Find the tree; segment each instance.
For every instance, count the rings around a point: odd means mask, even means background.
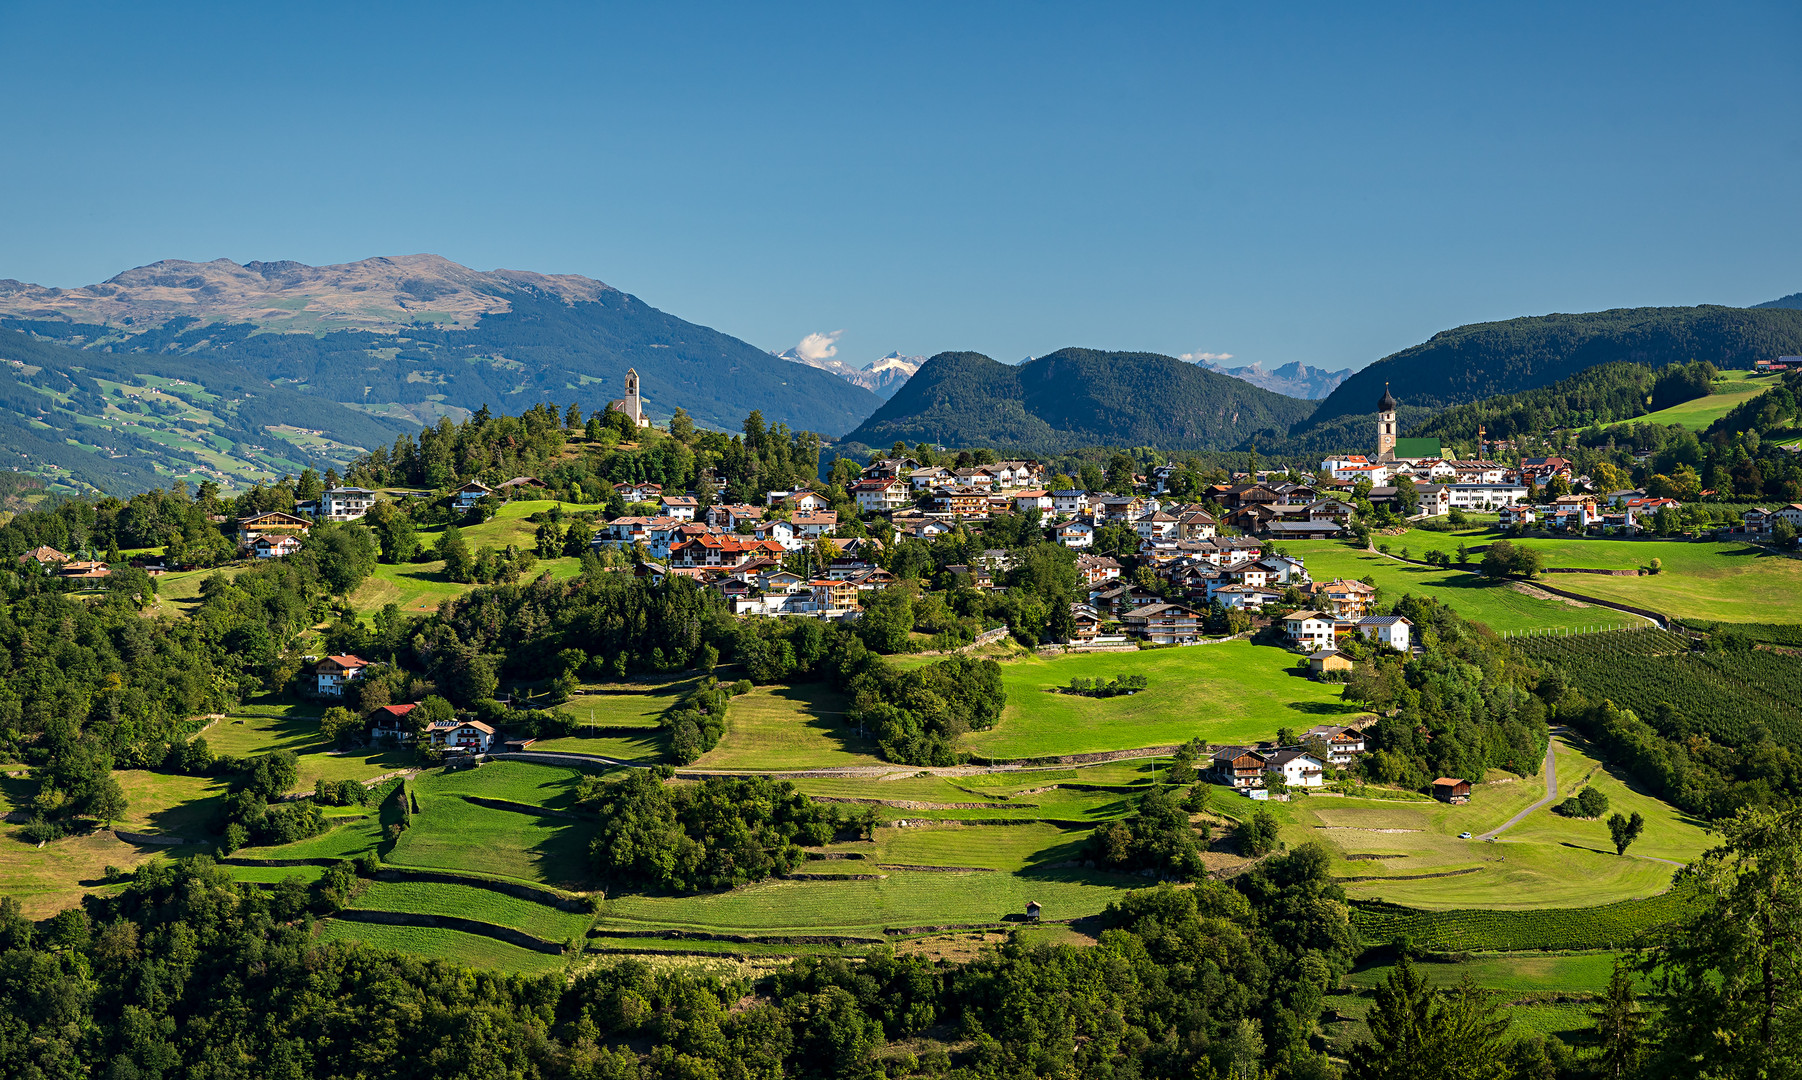
[[[1387,980],[1375,993],[1375,1004],[1366,1020],[1372,1039],[1355,1044],[1348,1053],[1347,1080],[1417,1080],[1421,1077],[1455,1077],[1461,1080],[1503,1080],[1512,1074],[1506,1057],[1508,1020],[1498,1014],[1498,1006],[1468,982],[1455,991],[1441,994],[1428,986],[1404,951]]]
[[[1638,1009],[1636,990],[1630,969],[1621,958],[1617,958],[1609,984],[1602,998],[1600,1008],[1591,1014],[1596,1023],[1596,1032],[1604,1074],[1614,1080],[1618,1080],[1636,1071],[1642,1055],[1644,1014]]]
[[[99,781],[89,802],[88,811],[93,817],[104,822],[110,827],[115,820],[124,816],[128,804],[122,787],[115,777],[108,775]]]
[[[1728,1080],[1795,1076],[1802,1067],[1802,1029],[1794,1020],[1802,1011],[1802,809],[1751,807],[1716,825],[1721,842],[1677,874],[1676,885],[1694,889],[1695,904],[1669,936],[1652,969],[1652,989],[1659,1008],[1647,1042],[1657,1048],[1647,1071],[1658,1076],[1698,1075],[1696,1065],[1707,1064],[1706,1077]]]
[[[1617,812],[1610,817],[1607,823],[1618,855],[1624,855],[1625,850],[1639,837],[1644,827],[1644,818],[1638,811],[1634,811],[1630,818]]]
[[[1460,541],[1456,553],[1456,561],[1461,566],[1467,566],[1471,560],[1471,554],[1467,545],[1464,541]]]
[[[444,573],[449,580],[464,583],[473,582],[474,561],[469,547],[459,528],[454,525],[448,525],[438,539],[436,555],[445,562]]]
[[[336,745],[361,726],[358,719],[350,710],[341,706],[334,706],[325,710],[320,721],[321,734],[324,739]]]

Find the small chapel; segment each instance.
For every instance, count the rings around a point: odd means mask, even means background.
[[[633,368],[629,368],[625,377],[625,397],[610,402],[607,407],[607,411],[616,411],[624,413],[631,418],[635,426],[642,428],[650,426],[650,421],[643,411],[638,372]]]

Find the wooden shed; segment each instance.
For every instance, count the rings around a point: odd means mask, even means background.
[[[1435,798],[1451,803],[1460,804],[1469,802],[1471,787],[1469,782],[1459,778],[1441,777],[1432,782],[1432,792]]]

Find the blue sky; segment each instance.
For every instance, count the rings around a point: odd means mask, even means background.
[[[1571,5],[574,5],[68,5],[0,0],[0,277],[74,287],[159,258],[330,261],[430,251],[469,265],[589,274],[674,313],[778,350],[810,333],[842,330],[838,357],[858,365],[884,353],[974,349],[1008,361],[1069,346],[1233,354],[1236,363],[1359,366],[1455,324],[1527,314],[1705,302],[1746,305],[1802,290],[1802,4]]]

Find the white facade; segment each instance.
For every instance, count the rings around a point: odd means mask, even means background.
[[[1510,506],[1525,500],[1529,491],[1524,485],[1504,483],[1457,483],[1446,486],[1449,493],[1451,507],[1463,510],[1492,510]]]
[[[1067,548],[1078,549],[1090,547],[1094,541],[1094,526],[1085,521],[1069,522],[1057,529],[1058,542]]]
[[[1365,637],[1382,643],[1402,652],[1407,652],[1410,646],[1411,621],[1402,616],[1372,616],[1360,620],[1358,627]]]
[[[1052,493],[1054,509],[1059,514],[1079,514],[1087,511],[1090,504],[1088,492],[1080,490],[1063,490]]]
[[[1285,631],[1290,641],[1310,652],[1326,650],[1334,647],[1334,619],[1315,611],[1299,611],[1285,618]]]
[[[1324,783],[1324,767],[1322,762],[1308,754],[1297,752],[1279,752],[1270,756],[1266,766],[1268,771],[1281,774],[1288,786],[1306,788],[1321,787]]]
[[[352,487],[340,487],[326,490],[320,500],[322,515],[331,521],[348,521],[361,519],[375,502],[375,491]]]

